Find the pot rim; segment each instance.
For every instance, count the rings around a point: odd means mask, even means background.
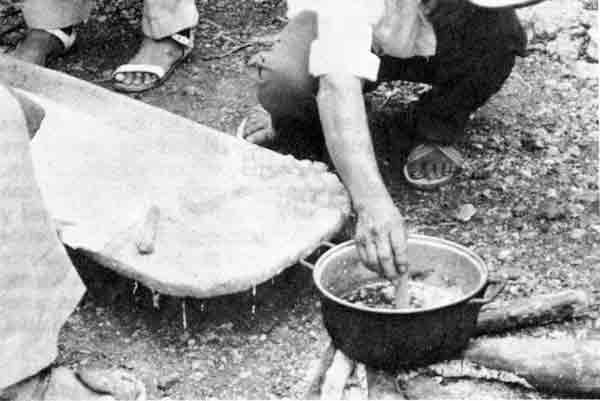
[[[461,245],[451,241],[436,237],[417,234],[412,234],[408,236],[408,241],[433,244],[447,248],[456,251],[472,261],[473,265],[477,267],[481,274],[480,283],[475,289],[459,298],[453,302],[428,308],[393,309],[373,308],[354,304],[334,295],[323,286],[321,280],[322,274],[328,264],[328,260],[344,249],[355,245],[355,240],[349,240],[341,243],[331,248],[321,255],[315,264],[313,271],[313,279],[317,287],[322,295],[337,303],[353,309],[360,310],[366,312],[391,315],[407,315],[417,313],[421,313],[439,310],[468,301],[472,298],[486,286],[489,276],[487,266],[481,257],[469,249]]]

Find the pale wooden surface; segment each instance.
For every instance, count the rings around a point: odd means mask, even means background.
[[[48,110],[40,131],[32,141],[33,158],[42,194],[52,217],[61,222],[61,236],[66,244],[86,250],[101,263],[160,292],[178,296],[209,297],[246,290],[270,278],[313,251],[321,241],[334,235],[340,228],[349,209],[349,200],[337,177],[323,171],[323,165],[309,165],[250,144],[169,113],[50,70],[2,59],[0,63],[0,77],[27,91]],[[155,252],[141,256],[136,245],[149,208],[154,205],[161,210],[153,243]]]

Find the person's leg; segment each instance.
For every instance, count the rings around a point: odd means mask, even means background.
[[[257,85],[258,89],[257,94],[261,107],[256,109],[250,115],[244,134],[246,139],[254,143],[262,143],[273,140],[276,135],[302,131],[310,135],[313,139],[320,136],[321,129],[315,97],[318,89],[318,81],[309,74],[308,65],[310,45],[316,35],[317,27],[316,15],[311,12],[303,12],[292,19],[280,34],[276,42],[271,50],[256,55],[250,63],[256,70],[258,81]]]
[[[25,21],[29,29],[25,37],[19,44],[12,55],[22,60],[44,66],[49,56],[59,54],[65,50],[65,44],[56,36],[45,30],[61,29],[68,36],[72,34],[73,26],[85,20],[89,15],[92,5],[91,0],[26,0],[23,5],[23,13]]]
[[[432,17],[438,41],[436,55],[430,59],[390,60],[382,67],[383,74],[394,75],[395,79],[401,79],[425,82],[432,85],[432,89],[424,94],[412,107],[413,111],[409,129],[417,143],[432,143],[442,145],[451,145],[463,137],[469,117],[495,93],[500,89],[512,70],[516,56],[524,47],[522,31],[513,10],[488,10],[467,6],[455,6],[455,9],[442,9]],[[440,152],[432,152],[419,163],[412,163],[408,172],[418,178],[425,176],[435,178],[450,174],[455,164]]]
[[[127,64],[132,65],[147,65],[158,66],[167,72],[176,63],[182,59],[186,53],[186,46],[170,37],[181,32],[183,36],[192,38],[190,47],[193,43],[193,31],[189,31],[197,25],[199,16],[194,0],[145,0],[142,24],[144,38],[137,53]],[[136,87],[152,86],[160,77],[150,72],[139,71],[133,70],[115,74],[115,80],[122,84],[124,90],[129,86]]]

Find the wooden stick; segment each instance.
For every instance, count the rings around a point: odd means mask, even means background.
[[[327,370],[331,365],[336,351],[331,342],[321,354],[321,357],[312,363],[308,376],[308,388],[306,396],[306,399],[313,399],[317,400],[320,399],[321,387]]]
[[[396,309],[404,309],[409,307],[409,292],[408,287],[409,277],[408,273],[403,273],[396,279],[394,281],[395,290],[394,303]]]
[[[476,331],[476,335],[489,334],[504,332],[512,329],[529,326],[537,326],[567,319],[573,317],[576,311],[588,305],[588,297],[585,292],[578,290],[569,290],[558,293],[542,295],[530,298],[520,299],[505,303],[491,303],[483,308],[478,319]]]
[[[141,254],[150,254],[154,252],[155,246],[155,242],[159,219],[160,219],[160,209],[156,206],[152,206],[147,212],[135,243],[138,251]]]
[[[346,383],[354,368],[354,361],[348,358],[345,354],[338,350],[336,351],[331,365],[327,371],[321,387],[321,400],[339,400],[343,399],[343,393]]]
[[[347,382],[347,388],[344,393],[345,394],[344,399],[347,400],[365,400],[369,399],[368,392],[368,388],[367,373],[365,365],[361,363],[356,363],[354,370],[354,372]]]
[[[218,54],[200,57],[204,61],[209,61],[224,58],[229,56],[237,52],[246,48],[254,45],[256,43],[252,42],[248,42],[237,46],[230,50],[220,54]]]

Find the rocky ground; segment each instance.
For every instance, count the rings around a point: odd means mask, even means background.
[[[381,165],[397,203],[409,219],[412,231],[454,240],[475,250],[486,260],[493,274],[506,276],[510,283],[502,296],[508,299],[572,288],[584,289],[594,302],[573,321],[520,332],[540,337],[585,336],[590,330],[600,330],[600,224],[598,190],[598,46],[597,1],[551,0],[519,12],[530,40],[528,57],[520,59],[503,89],[474,116],[469,126],[470,139],[460,146],[469,163],[457,181],[438,192],[422,192],[409,188],[389,171],[387,148],[378,146]],[[320,320],[319,303],[309,272],[297,266],[258,288],[256,295],[247,293],[209,300],[186,300],[186,331],[183,327],[182,300],[164,297],[155,309],[148,291],[101,269],[74,253],[74,259],[90,290],[61,333],[60,362],[70,365],[123,366],[142,377],[153,398],[276,398],[301,396],[307,367],[328,341]],[[273,0],[198,0],[201,16],[194,55],[162,88],[134,97],[231,134],[255,101],[253,80],[245,62],[255,53],[267,47],[285,23],[285,2]],[[79,44],[71,54],[52,61],[51,67],[104,86],[113,68],[131,56],[139,39],[140,2],[99,0],[91,18],[81,27]],[[23,21],[13,0],[0,0],[0,47],[9,48],[23,33]],[[375,118],[402,100],[402,83],[382,85],[369,99]],[[552,396],[529,392],[531,399]],[[390,134],[374,131],[375,137]]]

